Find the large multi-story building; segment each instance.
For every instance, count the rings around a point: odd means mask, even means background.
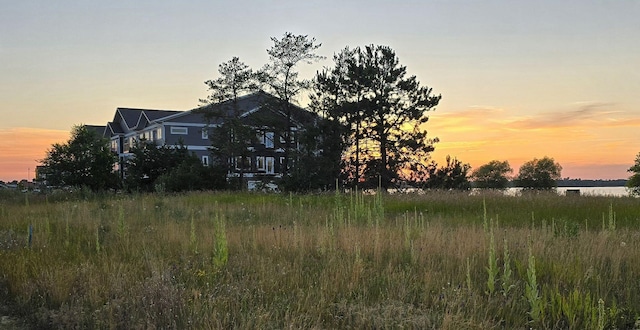
[[[314,114],[295,105],[289,104],[289,117],[282,109],[280,100],[269,94],[261,91],[238,98],[236,106],[231,106],[231,101],[206,106],[186,111],[118,108],[112,121],[105,126],[89,126],[99,131],[102,130],[102,135],[110,140],[112,150],[118,154],[120,160],[117,170],[126,175],[124,165],[127,158],[132,157],[131,149],[137,141],[143,140],[159,145],[182,145],[199,158],[205,166],[211,164],[211,160],[212,133],[233,111],[242,123],[255,129],[256,138],[247,148],[249,156],[243,161],[236,159],[228,159],[230,166],[228,177],[237,177],[242,173],[244,183],[250,190],[258,184],[282,177],[286,145],[285,134],[287,123],[290,123],[290,148],[298,148],[298,134],[308,125],[314,124],[318,117]],[[216,116],[205,116],[206,112],[224,114]]]

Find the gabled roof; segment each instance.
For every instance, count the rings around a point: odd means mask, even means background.
[[[125,131],[133,130],[136,126],[141,113],[142,113],[143,109],[119,108],[117,108],[115,116],[113,122],[116,123],[120,123]]]
[[[106,127],[104,136],[111,136],[115,135],[124,134],[125,133],[120,124],[119,123],[109,122]]]
[[[208,105],[188,111],[195,114],[201,114],[198,119],[203,120],[205,112],[210,114],[212,123],[218,123],[225,117],[232,117],[236,108],[239,112],[238,116],[244,120],[248,124],[253,125],[274,124],[279,121],[282,122],[282,117],[286,118],[286,114],[280,109],[282,103],[280,99],[270,94],[263,91],[260,91],[237,98],[237,109],[233,104],[231,100],[220,103]],[[293,104],[290,104],[291,115],[293,123],[299,126],[310,122],[315,118],[314,114]],[[189,116],[188,112],[174,116],[177,118],[184,116]]]
[[[166,117],[176,114],[184,112],[185,111],[167,110],[144,110],[142,115],[144,115],[147,119],[150,122]]]
[[[162,110],[143,110],[137,122],[136,129],[142,129],[152,122],[172,115],[184,112],[185,111]]]
[[[167,110],[144,109],[128,108],[117,108],[114,117],[113,122],[109,122],[111,127],[110,131],[115,134],[121,134],[129,132],[133,130],[138,130],[146,127],[147,123],[176,114],[184,112],[185,111]]]
[[[187,111],[128,108],[117,108],[113,121],[104,126],[100,126],[102,135],[108,137],[125,134],[143,129],[153,123],[169,123],[218,124],[225,118],[233,116],[235,110],[239,111],[238,116],[247,124],[255,126],[286,125],[286,115],[281,108],[282,101],[276,97],[263,91],[259,91],[237,98],[237,108],[231,100],[215,104],[208,105]],[[317,119],[316,115],[291,103],[290,108],[293,124],[297,126],[303,126]]]
[[[221,122],[221,118],[232,116],[234,109],[231,99],[224,102],[207,105],[187,111],[176,113],[166,117],[157,119],[158,122],[173,122],[196,123],[207,123],[207,114],[211,114],[210,123],[215,124]],[[263,104],[259,101],[263,94],[270,95],[261,91],[242,96],[237,99],[238,104],[237,108],[241,113],[241,115],[251,111],[254,111]]]
[[[238,114],[240,117],[244,116],[248,113],[257,111],[260,108],[266,105],[270,102],[274,102],[278,100],[277,98],[263,91],[258,91],[237,98],[237,108],[240,113]],[[228,100],[223,102],[214,104],[206,105],[202,107],[192,110],[198,112],[218,112],[223,117],[228,117],[233,116],[234,108],[233,100]]]
[[[92,125],[84,125],[84,127],[88,130],[96,132],[97,135],[101,137],[103,136],[106,128],[106,126]]]

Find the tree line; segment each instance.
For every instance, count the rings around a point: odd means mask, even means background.
[[[255,127],[241,120],[238,98],[262,89],[274,96],[276,101],[269,105],[283,114],[285,121],[265,123],[282,131],[284,143],[283,177],[279,184],[283,190],[298,191],[334,189],[337,181],[341,187],[366,189],[378,187],[384,189],[411,187],[423,189],[449,189],[464,190],[472,188],[505,189],[509,184],[513,170],[507,161],[494,160],[471,171],[471,166],[447,155],[446,164],[439,165],[430,158],[438,139],[427,134],[428,113],[436,108],[442,98],[429,87],[422,85],[400,62],[394,50],[387,46],[374,45],[352,48],[346,47],[334,55],[332,65],[319,70],[312,80],[299,79],[299,66],[324,59],[316,51],[322,46],[313,38],[288,32],[280,38],[271,38],[273,45],[267,51],[269,62],[256,72],[237,57],[218,65],[218,78],[205,81],[209,95],[200,101],[203,106],[198,109],[208,121],[220,123],[210,135],[212,166],[205,166],[183,146],[166,146],[158,147],[141,142],[133,146],[131,152],[134,156],[126,161],[126,178],[119,178],[112,170],[117,159],[108,148],[108,142],[82,126],[74,127],[71,138],[66,144],[54,144],[41,163],[47,168],[47,181],[54,185],[85,185],[94,190],[118,188],[141,191],[167,190],[172,191],[209,189],[240,189],[244,166],[236,166],[229,161],[239,159],[242,163],[249,155],[249,146],[255,142]],[[552,189],[560,177],[562,167],[550,157],[545,157],[524,163],[514,181],[516,185],[531,189]],[[291,130],[296,102],[303,94],[310,98],[308,109],[318,117],[314,124],[297,133],[299,147],[293,147]],[[228,180],[226,175],[240,168],[237,182]],[[213,104],[224,104],[224,107],[206,107]],[[640,172],[640,166],[636,163],[633,172]]]

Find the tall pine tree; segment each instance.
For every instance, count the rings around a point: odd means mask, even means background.
[[[290,166],[291,149],[293,136],[292,135],[292,103],[299,94],[310,86],[310,81],[299,79],[297,68],[299,64],[306,63],[310,64],[324,58],[316,54],[316,50],[322,45],[316,42],[315,38],[310,38],[306,35],[296,35],[287,31],[281,39],[272,37],[273,44],[271,48],[267,49],[269,57],[269,63],[265,65],[259,73],[260,79],[267,91],[277,96],[279,100],[279,104],[272,105],[280,111],[286,116],[286,127],[281,128],[282,137],[285,142],[284,159],[282,166],[284,175],[288,174]]]
[[[250,153],[247,148],[255,138],[254,129],[242,122],[241,117],[242,112],[239,106],[239,98],[250,93],[258,90],[256,76],[250,68],[237,57],[233,57],[232,59],[219,65],[218,71],[219,77],[214,80],[209,80],[205,82],[211,94],[205,99],[200,99],[201,103],[209,105],[199,109],[205,116],[210,124],[215,124],[214,128],[209,136],[212,143],[212,154],[214,158],[214,166],[224,166],[228,174],[236,174],[240,180],[233,187],[239,189],[244,188],[243,180],[245,168],[249,167],[246,163]]]
[[[404,173],[420,167],[428,157],[438,139],[429,139],[423,125],[428,121],[427,112],[433,110],[440,100],[442,96],[432,94],[432,89],[421,85],[415,76],[407,76],[406,67],[399,64],[399,59],[390,47],[369,45],[364,48],[346,49],[334,57],[335,66],[331,69],[326,69],[316,76],[316,92],[312,97],[312,104],[317,111],[324,111],[328,117],[343,123],[348,129],[346,138],[354,147],[348,150],[344,158],[348,166],[348,176],[354,184],[369,187],[380,185],[386,189],[398,184],[405,177]]]

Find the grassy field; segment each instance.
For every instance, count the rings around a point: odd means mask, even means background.
[[[10,303],[14,312],[36,328],[220,328],[313,328],[558,329],[633,329],[640,314],[640,198],[542,195],[510,196],[435,192],[422,195],[364,195],[360,194],[288,195],[197,193],[176,196],[158,195],[136,195],[63,197],[23,195],[0,196],[0,298]]]

